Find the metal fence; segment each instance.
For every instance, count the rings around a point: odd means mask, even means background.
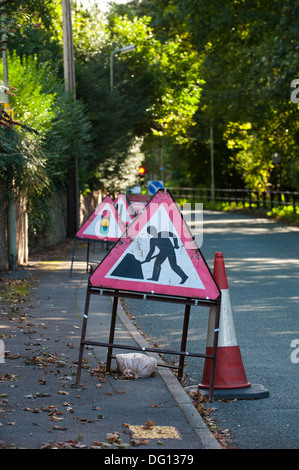
[[[214,200],[223,202],[234,203],[238,206],[253,208],[271,210],[275,207],[282,206],[292,206],[294,212],[296,213],[296,207],[299,207],[299,192],[285,191],[260,191],[249,189],[215,189],[215,196]],[[197,188],[175,187],[168,187],[174,197],[198,202],[205,201],[213,201],[211,188]]]

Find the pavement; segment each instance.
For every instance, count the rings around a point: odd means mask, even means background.
[[[6,357],[0,361],[0,449],[51,449],[55,448],[86,449],[101,449],[104,453],[109,451],[110,458],[124,452],[127,457],[141,454],[137,451],[157,455],[184,450],[185,458],[193,458],[198,450],[222,448],[203,420],[186,391],[169,368],[157,367],[154,376],[132,380],[122,379],[116,368],[116,360],[112,360],[112,371],[107,375],[105,368],[107,350],[103,347],[84,347],[84,362],[79,385],[75,383],[88,275],[86,271],[86,247],[82,244],[77,250],[72,275],[70,276],[71,247],[62,256],[37,258],[12,273],[2,273],[0,287],[0,346],[5,347]],[[86,338],[102,342],[108,342],[112,304],[112,298],[103,296],[91,296]],[[115,342],[146,347],[146,339],[137,330],[118,301],[118,311],[115,332]],[[8,302],[1,290],[4,284],[13,283],[18,288],[18,278],[26,280],[25,285],[29,284],[28,292],[20,288],[15,297]],[[107,253],[105,247],[92,249],[90,262],[96,265]],[[118,349],[117,353],[129,353]]]

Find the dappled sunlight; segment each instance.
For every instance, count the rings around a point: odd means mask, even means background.
[[[275,277],[278,278],[289,278],[290,276],[289,270],[292,270],[292,278],[295,278],[299,276],[299,269],[296,272],[296,268],[299,268],[299,261],[298,259],[284,258],[281,259],[277,258],[243,258],[243,260],[235,260],[229,259],[226,263],[226,268],[228,275],[232,271],[238,271],[241,273],[250,272],[254,272],[257,276],[262,273],[269,272],[273,277],[273,272],[276,272]],[[234,280],[234,282],[239,283],[250,282],[243,278]]]
[[[203,225],[212,225],[223,224],[227,225],[232,224],[244,224],[242,225],[248,224],[246,225],[262,224],[274,226],[277,226],[278,229],[283,228],[278,225],[276,221],[270,219],[260,218],[244,218],[237,216],[234,218],[228,218],[228,217],[224,212],[222,215],[221,213],[219,218],[213,218],[212,220],[208,220],[204,219],[203,223],[205,224]]]
[[[203,228],[204,234],[229,234],[233,233],[236,234],[253,235],[270,234],[270,235],[288,233],[290,232],[299,233],[299,227],[281,225],[274,220],[263,218],[256,218],[236,215],[235,217],[220,213],[215,213],[213,219],[207,220],[204,216],[203,223]]]
[[[30,268],[37,269],[40,271],[65,271],[70,272],[71,265],[71,261],[60,261],[56,260],[54,261],[32,261],[30,264]],[[86,272],[86,262],[81,262],[75,261],[73,266],[73,270]]]
[[[295,335],[299,333],[299,329],[295,330],[289,331],[284,331],[272,332],[271,335],[273,336],[290,335]]]
[[[246,261],[249,262],[254,262],[258,264],[262,263],[264,265],[272,265],[277,267],[277,263],[278,259],[276,258],[246,258]],[[297,259],[293,259],[289,258],[283,259],[279,258],[279,269],[281,266],[281,264],[286,265],[286,264],[293,265],[298,265],[299,267],[299,260]]]
[[[233,222],[236,224],[232,227],[226,223],[230,221],[218,221],[225,224],[225,226],[219,224],[214,222],[208,227],[204,223],[204,234],[208,234],[211,233],[215,234],[219,233],[223,234],[232,233],[237,234],[246,232],[246,235],[251,235],[270,234],[286,233],[289,231],[284,228],[279,228],[271,226],[269,227],[266,223],[264,227],[256,226],[251,222],[248,226],[244,226],[247,221],[242,221],[238,220]]]

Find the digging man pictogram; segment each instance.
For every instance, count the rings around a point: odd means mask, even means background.
[[[162,265],[167,258],[171,268],[181,279],[180,284],[184,284],[188,277],[177,263],[175,250],[179,248],[178,241],[177,237],[171,232],[161,231],[163,232],[158,232],[154,226],[149,226],[146,231],[151,235],[150,244],[150,249],[146,257],[144,262],[149,262],[153,258],[155,258],[155,261],[152,276],[149,280],[158,281],[160,274]],[[156,248],[159,250],[159,253],[153,257]],[[174,240],[172,244],[171,238]]]

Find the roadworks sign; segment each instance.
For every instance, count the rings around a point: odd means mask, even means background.
[[[115,201],[114,202],[119,217],[123,223],[124,225],[128,225],[133,219],[136,215],[136,213],[127,195],[123,194],[119,194]]]
[[[76,237],[78,238],[94,240],[117,241],[121,236],[125,230],[125,227],[118,215],[116,208],[111,198],[106,196],[78,231]]]
[[[152,199],[131,223],[121,237],[102,261],[90,277],[91,286],[163,295],[169,295],[193,298],[216,300],[220,294],[218,287],[190,231],[183,218],[179,208],[168,191],[159,190]]]

